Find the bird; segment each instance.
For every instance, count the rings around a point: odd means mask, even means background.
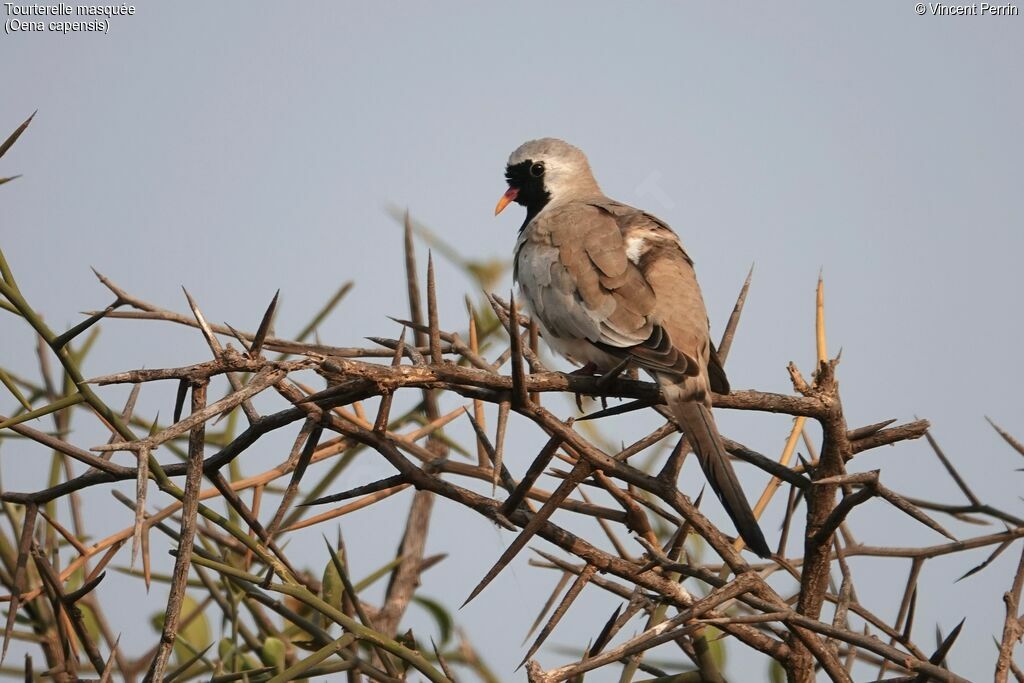
[[[611,199],[602,192],[582,150],[558,138],[543,138],[525,142],[509,156],[505,171],[508,188],[496,205],[495,216],[513,202],[525,207],[526,215],[515,244],[513,274],[526,310],[537,323],[548,346],[587,372],[610,373],[628,366],[643,369],[657,382],[675,419],[687,437],[705,475],[747,547],[763,558],[772,554],[734,472],[711,411],[711,392],[729,394],[729,383],[710,336],[710,323],[692,262],[676,233],[663,221],[646,212]]]

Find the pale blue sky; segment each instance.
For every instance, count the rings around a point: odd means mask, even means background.
[[[137,15],[112,19],[108,35],[0,35],[0,61],[6,65],[0,108],[0,135],[39,109],[31,128],[0,164],[0,175],[25,174],[2,188],[0,243],[32,302],[57,328],[110,301],[87,268],[92,265],[141,298],[184,311],[184,284],[212,319],[253,327],[276,288],[283,290],[279,332],[296,331],[344,279],[358,282],[348,302],[319,329],[325,342],[340,344],[395,331],[383,315],[404,313],[397,229],[382,207],[396,202],[475,257],[509,256],[521,214],[492,215],[507,154],[526,138],[558,135],[584,148],[606,193],[654,212],[674,226],[694,258],[717,334],[749,266],[756,262],[754,285],[728,367],[734,387],[789,391],[785,364],[792,359],[809,375],[813,360],[813,289],[820,269],[825,275],[830,346],[844,349],[840,377],[851,427],[888,418],[928,417],[947,451],[984,500],[1020,513],[1020,460],[984,422],[985,414],[1024,437],[1020,392],[1022,205],[1024,17],[919,17],[909,1],[856,3],[485,3],[309,2],[137,3]],[[1005,591],[1019,554],[1015,547],[980,576],[950,584],[984,553],[925,566],[924,585],[944,597],[917,605],[918,640],[928,646],[935,622],[947,631],[966,614],[965,633],[949,661],[969,679],[990,677]],[[457,616],[501,677],[509,678],[524,651],[501,647],[505,635],[518,642],[555,577],[521,563]],[[445,503],[431,532],[430,549],[454,558],[425,577],[425,592],[456,606],[510,539]],[[89,374],[207,360],[201,338],[164,325],[109,323],[87,368]],[[960,500],[921,442],[859,456],[854,470],[882,468],[883,482],[901,492]],[[404,495],[385,511],[359,513],[342,524],[351,545],[371,558],[386,558],[398,538],[380,541],[379,525],[396,525],[409,501]],[[855,564],[864,601],[890,619],[907,562]],[[776,456],[789,429],[785,419],[719,412],[722,429],[769,455]],[[616,603],[589,591],[550,640],[578,644],[591,638]],[[864,542],[932,535],[874,503],[853,518]],[[454,269],[438,263],[443,319],[461,327],[462,297],[473,285]],[[27,370],[34,362],[30,337],[4,316],[0,363]],[[5,488],[35,488],[45,475],[5,443],[1,464]],[[149,410],[169,410],[173,386],[143,396]],[[345,481],[353,486],[388,470],[366,464]],[[763,664],[739,658],[730,668],[741,681]],[[743,480],[753,498],[765,478],[743,467]],[[682,488],[695,495],[703,479],[688,465]],[[318,532],[312,531],[310,566],[322,566]],[[470,550],[458,544],[473,529],[485,540]],[[139,651],[149,636],[138,628],[125,639]],[[128,632],[139,616],[129,609],[115,627]],[[155,612],[162,593],[135,601]],[[539,656],[548,667],[564,660],[548,649]],[[770,509],[768,529],[781,517],[781,499]],[[525,453],[509,463],[515,473],[527,466]],[[111,529],[131,523],[121,510]]]

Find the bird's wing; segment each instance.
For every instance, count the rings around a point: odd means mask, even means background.
[[[516,261],[517,279],[545,328],[552,334],[563,338],[586,339],[611,355],[629,356],[635,363],[651,371],[678,376],[701,375],[710,355],[706,314],[690,261],[673,232],[656,218],[609,200],[601,203],[575,204],[536,218],[521,237]]]
[[[708,371],[710,387],[715,392],[721,394],[730,394],[730,387],[728,379],[726,375],[722,361],[714,344],[710,342],[710,356],[708,364]]]
[[[548,229],[549,221],[534,220],[521,234],[517,246],[515,264],[515,278],[528,302],[531,310],[551,335],[565,339],[597,340],[602,338],[601,319],[615,306],[613,301],[594,301],[584,304],[578,280],[566,263],[578,261],[582,226],[576,223],[560,225],[554,234]],[[589,268],[590,274],[596,277],[596,270]]]

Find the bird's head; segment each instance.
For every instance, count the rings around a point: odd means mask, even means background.
[[[561,140],[552,137],[525,142],[510,155],[505,174],[509,188],[498,202],[495,211],[496,216],[512,201],[527,207],[528,221],[548,204],[592,196],[601,192],[593,177],[587,158],[581,150]]]

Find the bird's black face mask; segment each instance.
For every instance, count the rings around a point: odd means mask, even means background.
[[[507,166],[505,175],[510,189],[503,195],[496,208],[495,213],[500,213],[510,202],[514,201],[527,208],[527,213],[523,227],[531,221],[544,207],[550,200],[550,194],[544,186],[544,163],[527,160],[516,164]]]

